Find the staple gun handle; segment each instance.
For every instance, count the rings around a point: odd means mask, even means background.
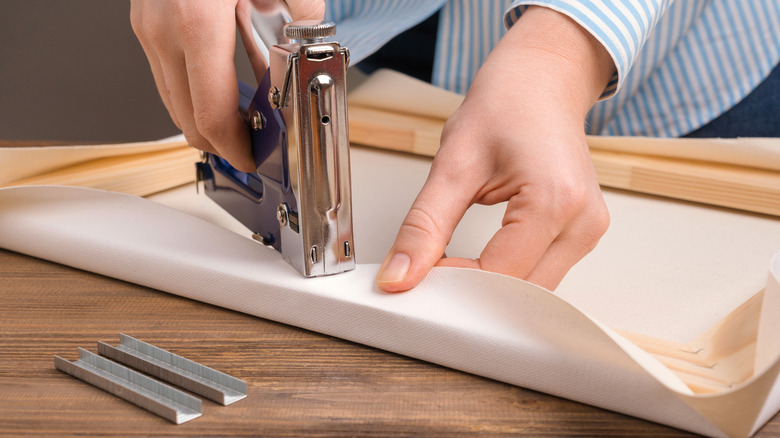
[[[234,168],[224,159],[212,154],[205,154],[205,158],[198,166],[198,179],[204,183],[206,194],[253,232],[259,240],[281,252],[280,225],[277,219],[277,206],[285,203],[295,208],[296,200],[289,188],[289,175],[285,172],[287,159],[283,149],[286,142],[286,129],[280,112],[271,108],[267,98],[271,75],[267,73],[256,91],[246,84],[239,82],[239,111],[247,123],[257,170],[255,173],[244,173]]]

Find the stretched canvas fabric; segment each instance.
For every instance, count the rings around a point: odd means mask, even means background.
[[[437,267],[420,286],[404,294],[384,294],[375,287],[374,278],[379,262],[427,171],[429,160],[357,149],[353,153],[357,269],[349,273],[317,279],[304,279],[274,251],[216,223],[243,231],[204,197],[178,191],[158,198],[180,210],[129,195],[67,187],[23,187],[0,190],[0,247],[240,311],[669,425],[711,436],[748,436],[780,409],[780,389],[777,380],[780,350],[776,324],[780,319],[780,260],[775,256],[767,276],[772,247],[780,249],[780,226],[775,219],[614,192],[606,192],[614,223],[598,250],[577,266],[556,293],[499,274]],[[619,329],[680,341],[690,340],[718,321],[766,285],[759,335],[756,375],[744,383],[714,395],[694,395],[675,374],[614,330]],[[501,206],[474,209],[459,227],[450,250],[472,257],[500,223]]]

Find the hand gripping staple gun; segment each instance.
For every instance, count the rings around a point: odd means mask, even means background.
[[[335,23],[293,22],[285,25],[284,34],[292,42],[269,47],[270,66],[255,92],[248,85],[240,84],[240,108],[248,122],[257,173],[246,173],[236,170],[226,160],[209,153],[203,153],[201,162],[197,164],[198,181],[204,183],[206,194],[251,230],[255,239],[279,251],[285,260],[306,277],[334,274],[355,269],[355,256],[352,225],[350,167],[345,78],[349,57],[348,49],[324,39],[335,34]]]

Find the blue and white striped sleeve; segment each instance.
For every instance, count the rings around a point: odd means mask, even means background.
[[[507,28],[511,27],[528,7],[535,5],[547,7],[568,16],[593,35],[606,49],[615,63],[616,71],[604,90],[599,100],[611,97],[619,90],[638,53],[661,17],[673,0],[592,0],[588,1],[566,0],[516,0],[504,16],[504,22]]]
[[[325,2],[326,7],[325,16],[327,20],[335,21],[338,26],[337,38],[341,45],[350,48],[350,63],[355,64],[373,53],[397,35],[419,23],[442,7],[446,0],[376,0],[372,1],[358,0],[333,0]]]

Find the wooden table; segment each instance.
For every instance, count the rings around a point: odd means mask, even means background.
[[[337,339],[11,252],[0,250],[0,435],[99,436],[196,435],[263,436],[542,436],[690,436],[682,431]],[[79,345],[95,352],[98,339],[116,345],[120,331],[248,381],[249,397],[226,407],[204,400],[202,417],[178,426],[54,369],[53,354],[75,361]],[[775,417],[757,436],[780,436],[780,418]]]

